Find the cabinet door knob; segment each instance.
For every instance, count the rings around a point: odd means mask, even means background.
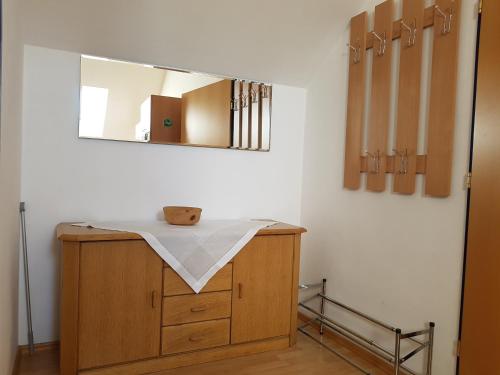
[[[190,309],[192,313],[193,312],[202,312],[207,310],[207,307],[205,306],[199,306],[197,307],[193,307]]]
[[[243,287],[242,283],[238,283],[238,293],[239,299],[242,299],[242,293]]]

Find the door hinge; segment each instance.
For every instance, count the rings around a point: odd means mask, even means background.
[[[482,14],[483,6],[483,0],[479,0],[478,9],[478,13],[481,14]]]
[[[465,189],[471,189],[471,185],[472,173],[470,172],[466,174],[464,180],[464,185]]]
[[[461,341],[462,340],[457,340],[456,343],[455,349],[455,353],[456,357],[460,357]]]

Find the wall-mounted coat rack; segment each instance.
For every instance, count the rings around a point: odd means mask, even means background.
[[[393,191],[402,194],[414,194],[416,174],[425,174],[425,193],[430,196],[445,197],[450,194],[452,159],[455,117],[460,0],[436,0],[435,5],[424,8],[424,0],[403,0],[402,18],[393,22],[394,0],[388,0],[375,7],[374,30],[367,31],[368,15],[366,11],[351,19],[349,50],[349,78],[347,112],[344,187],[353,190],[359,189],[361,184],[361,173],[367,173],[367,190],[381,192],[386,190],[386,173],[394,173]],[[423,38],[423,29],[434,26],[430,92],[430,102],[427,122],[426,155],[417,155],[418,146]],[[362,150],[366,101],[366,52],[373,48],[370,106],[368,115],[367,150]],[[397,93],[391,93],[392,45],[395,39],[401,39],[399,53],[399,84]],[[392,94],[397,95],[395,139],[394,145],[388,145],[391,99]]]
[[[232,89],[233,95],[231,100],[232,120],[232,148],[248,150],[253,150],[268,151],[270,147],[270,137],[272,94],[272,86],[262,83],[239,80],[234,80]]]

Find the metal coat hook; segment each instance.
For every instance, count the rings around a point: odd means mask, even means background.
[[[231,110],[236,112],[239,111],[241,102],[241,94],[239,93],[235,93],[235,95],[232,99],[231,97],[230,106]],[[241,81],[235,80],[234,83],[235,87],[240,85]]]
[[[251,102],[254,103],[258,103],[258,96],[257,91],[253,88],[252,87],[250,94],[251,98]]]
[[[374,31],[371,32],[371,33],[379,42],[379,47],[377,53],[378,56],[382,56],[385,54],[386,48],[387,39],[386,36],[386,32],[384,31],[385,32],[381,35],[380,35]]]
[[[404,152],[401,152],[396,149],[393,149],[394,153],[400,158],[399,169],[398,174],[402,175],[406,175],[408,172],[408,149],[405,149]]]
[[[368,166],[367,164],[368,173],[373,174],[378,174],[380,173],[381,155],[380,151],[378,149],[375,154],[369,153],[371,152],[366,151],[366,154],[368,158]],[[373,169],[372,165],[373,166],[375,167]]]
[[[247,108],[248,106],[248,95],[244,94],[241,94],[241,108]]]
[[[268,88],[265,84],[261,85],[261,97],[264,98],[268,98],[269,96],[268,92]]]
[[[238,98],[235,98],[231,99],[231,110],[236,112],[237,111],[239,110],[239,105],[238,107],[239,100]]]
[[[401,34],[403,33],[403,29],[407,30],[409,34],[407,43],[407,47],[411,47],[411,46],[415,45],[416,39],[417,29],[416,24],[416,20],[412,21],[411,25],[407,25],[404,21],[405,20],[401,20],[400,24],[401,26]]]
[[[433,6],[437,13],[437,17],[438,16],[444,19],[443,20],[441,31],[441,35],[445,35],[451,32],[452,21],[454,13],[453,12],[453,6],[454,2],[452,2],[452,6],[445,11],[444,11],[437,5]]]
[[[353,63],[356,64],[360,62],[361,60],[361,49],[359,45],[359,39],[356,46],[354,46],[349,43],[347,43],[347,47],[349,47],[353,52]]]

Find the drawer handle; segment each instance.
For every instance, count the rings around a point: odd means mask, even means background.
[[[242,299],[243,295],[242,294],[243,287],[242,283],[238,283],[238,293],[239,299]]]
[[[205,306],[200,306],[198,307],[193,307],[190,309],[192,313],[193,312],[202,312],[207,310],[207,307]]]
[[[199,342],[203,340],[204,338],[204,336],[191,336],[190,338],[189,336],[189,341],[192,342]]]

